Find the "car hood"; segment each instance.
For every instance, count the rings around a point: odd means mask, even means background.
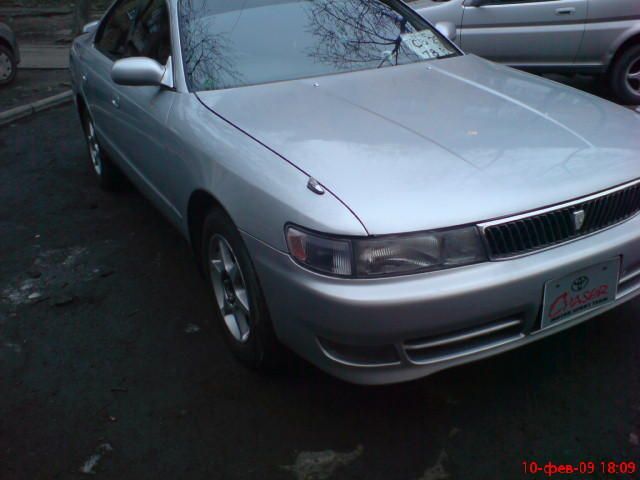
[[[640,115],[594,96],[469,55],[424,63],[248,87],[198,93],[198,97],[210,109],[250,135],[323,184],[356,214],[370,234],[398,233],[473,223],[531,210],[590,194],[640,177]]]

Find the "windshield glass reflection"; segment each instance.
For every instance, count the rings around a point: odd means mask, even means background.
[[[210,90],[392,66],[457,55],[457,50],[425,21],[407,7],[394,0],[247,0],[241,3],[218,0],[181,0],[179,7],[181,33],[185,71],[192,90]]]

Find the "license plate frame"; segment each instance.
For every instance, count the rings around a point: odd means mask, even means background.
[[[548,328],[575,318],[614,302],[617,295],[621,258],[617,257],[592,265],[559,278],[547,281],[544,286],[541,325],[541,329]]]

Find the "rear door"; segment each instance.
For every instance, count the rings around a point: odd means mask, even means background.
[[[640,0],[589,0],[589,6],[588,19],[586,25],[584,39],[576,61],[579,64],[598,67],[607,65],[619,47],[628,39],[640,32]]]
[[[532,67],[550,65],[572,65],[580,48],[585,28],[588,0],[481,0],[481,6],[470,6],[472,1],[466,0],[463,13],[463,22],[460,42],[464,50],[495,61],[515,66]]]

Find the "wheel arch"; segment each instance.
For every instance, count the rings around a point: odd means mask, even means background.
[[[613,66],[624,52],[629,48],[636,45],[640,45],[640,27],[639,27],[618,45],[610,59],[607,66],[607,72],[609,72]]]
[[[200,188],[192,192],[189,198],[187,209],[187,221],[188,239],[196,259],[201,258],[201,246],[200,241],[205,219],[209,211],[214,208],[220,209],[231,219],[229,213],[218,199],[210,191]]]
[[[86,115],[90,117],[90,112],[87,104],[85,100],[82,95],[78,93],[76,96],[76,106],[79,119],[83,130],[86,130],[86,128],[84,116]]]
[[[11,53],[11,54],[15,56],[15,52],[13,46],[8,40],[1,36],[0,37],[0,46],[6,47]]]
[[[78,112],[81,115],[87,114],[87,115],[91,114],[89,112],[88,106],[85,100],[81,94],[77,94],[76,97],[76,104]]]

